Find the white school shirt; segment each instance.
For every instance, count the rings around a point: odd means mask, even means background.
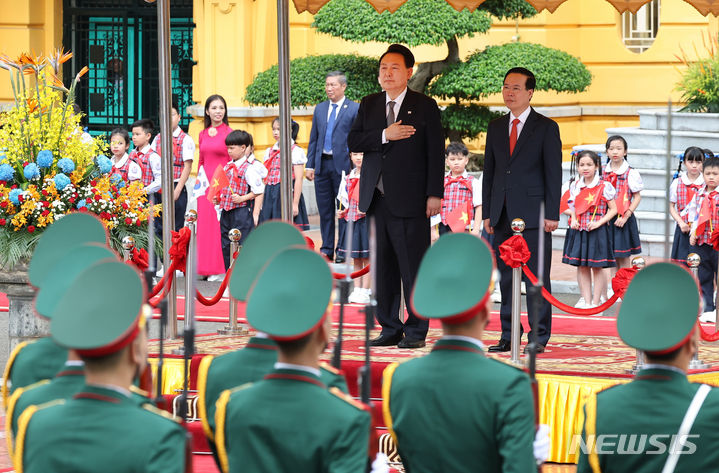
[[[247,161],[250,163],[245,170],[244,178],[250,187],[250,191],[257,195],[264,194],[265,185],[263,179],[267,176],[268,172],[264,165],[255,159],[253,154],[248,157],[246,156],[234,162],[237,169]]]
[[[342,174],[341,182],[340,183],[338,193],[336,198],[341,204],[344,209],[349,208],[349,198],[347,188],[347,180],[350,178],[359,178],[360,174],[356,168],[352,168],[349,175]]]
[[[589,185],[586,185],[582,176],[580,176],[571,183],[569,188],[570,192],[568,203],[569,208],[573,211],[575,211],[574,201],[584,187],[591,188],[598,186],[600,182],[604,182],[603,194],[603,198],[608,201],[614,199],[616,195],[616,190],[608,181],[601,181],[598,173],[596,173],[592,181]]]
[[[129,165],[128,172],[128,181],[133,181],[142,179],[142,171],[140,166],[135,162],[131,161]],[[123,167],[125,163],[129,158],[128,152],[123,155],[120,159],[116,161],[114,155],[112,159],[114,168],[119,169]]]
[[[482,173],[477,177],[473,176],[472,181],[472,200],[473,208],[475,208],[482,205]],[[441,213],[430,217],[430,226],[438,225],[441,221]],[[465,178],[470,177],[467,171],[464,171],[460,177]],[[445,172],[445,177],[451,176],[451,171]],[[469,217],[473,217],[473,215]]]
[[[630,169],[627,177],[627,181],[629,190],[633,193],[641,192],[644,188],[643,181],[638,171],[634,168]],[[625,173],[629,167],[628,161],[624,160],[621,165],[617,171],[613,171],[611,167],[611,162],[606,165],[605,169],[607,173],[612,172],[618,175]]]
[[[686,172],[682,171],[678,177],[673,180],[670,186],[669,197],[671,203],[677,203],[678,198],[677,191],[679,180],[681,180],[684,185],[687,186],[694,184],[702,186],[704,185],[703,175],[700,172],[698,177],[693,181],[690,180]]]
[[[291,157],[292,165],[303,165],[307,163],[307,158],[304,150],[299,146],[295,146],[295,141],[291,139]],[[267,162],[270,157],[270,153],[274,150],[279,149],[279,145],[276,143],[271,147],[267,148],[265,152],[263,162]]]

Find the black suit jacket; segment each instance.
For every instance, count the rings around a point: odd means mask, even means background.
[[[483,201],[482,209],[483,219],[490,218],[490,225],[496,226],[505,205],[508,219],[521,218],[525,221],[526,228],[539,228],[539,207],[542,200],[545,204],[545,218],[551,220],[559,220],[559,211],[561,184],[561,143],[558,126],[556,122],[532,109],[520,134],[511,158],[509,154],[509,113],[489,123],[486,140],[482,195]]]
[[[443,197],[444,185],[444,136],[438,107],[433,99],[408,89],[396,119],[405,125],[415,126],[415,133],[409,138],[382,144],[382,132],[386,127],[386,96],[385,92],[370,95],[362,99],[357,116],[348,137],[349,151],[364,153],[360,179],[359,209],[365,213],[370,206],[378,179],[381,171],[388,210],[397,217],[414,217],[426,215],[426,200],[428,196]]]

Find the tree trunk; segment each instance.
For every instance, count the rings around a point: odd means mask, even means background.
[[[434,77],[438,75],[450,65],[455,64],[460,62],[458,44],[456,36],[453,37],[447,41],[448,53],[447,57],[443,60],[423,63],[417,66],[416,70],[409,81],[408,86],[411,89],[418,92],[424,92],[426,88]]]

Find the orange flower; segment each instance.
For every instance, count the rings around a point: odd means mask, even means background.
[[[30,98],[28,99],[27,100],[27,104],[29,113],[34,113],[38,108],[38,103],[36,99],[34,98]]]
[[[52,82],[52,85],[62,89],[65,89],[64,85],[60,79],[59,79],[55,73],[49,71],[48,75]]]
[[[66,52],[62,49],[56,49],[54,53],[46,58],[47,62],[52,66],[55,71],[59,70],[59,66],[67,61],[73,56],[72,52]]]
[[[82,76],[86,74],[89,70],[88,66],[84,66],[78,73],[75,78],[75,81],[79,81]]]

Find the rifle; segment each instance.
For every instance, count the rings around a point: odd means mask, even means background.
[[[353,234],[352,236],[353,225],[353,221],[348,221],[345,231],[345,260],[346,266],[345,273],[345,277],[339,280],[338,285],[339,287],[340,299],[339,322],[337,339],[334,346],[332,362],[332,366],[339,370],[341,367],[341,356],[343,336],[344,309],[348,301],[351,278],[351,268],[350,264],[352,251]]]

